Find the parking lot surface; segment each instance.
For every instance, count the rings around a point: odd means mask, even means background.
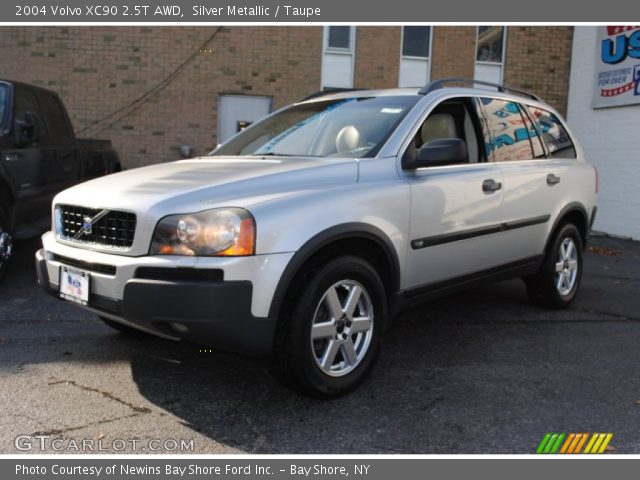
[[[316,401],[291,392],[272,379],[264,362],[218,352],[203,352],[199,346],[143,336],[129,336],[115,332],[92,315],[42,293],[36,285],[33,255],[40,241],[20,242],[0,295],[0,452],[76,453],[75,446],[96,453],[116,452],[227,453],[533,453],[546,432],[613,432],[610,452],[640,454],[640,243],[596,236],[590,243],[581,291],[569,311],[548,311],[528,304],[523,284],[518,280],[485,286],[441,299],[398,317],[387,337],[382,354],[371,376],[355,393],[333,401]]]

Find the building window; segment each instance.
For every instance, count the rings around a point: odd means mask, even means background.
[[[355,39],[356,27],[348,26],[326,26],[324,29],[323,54],[321,80],[321,89],[340,88],[353,88],[355,51]]]
[[[400,65],[399,74],[399,87],[420,87],[429,82],[430,72],[431,40],[432,29],[428,26],[406,26],[402,28]]]
[[[478,26],[477,31],[476,58],[475,69],[475,78],[479,80],[487,81],[495,83],[502,83],[503,77],[506,43],[506,27],[502,26]]]
[[[402,28],[402,53],[403,57],[410,57],[429,58],[430,44],[430,27],[412,26],[406,26]]]
[[[346,26],[328,26],[327,29],[327,49],[342,49],[351,50],[351,37],[352,27]]]

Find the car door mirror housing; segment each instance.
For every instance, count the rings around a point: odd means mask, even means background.
[[[16,146],[23,146],[31,144],[39,140],[39,124],[37,115],[33,112],[27,111],[24,115],[24,119],[20,120],[16,119],[14,122],[14,139]]]
[[[467,150],[465,142],[461,139],[455,138],[447,138],[445,139],[438,139],[432,140],[422,145],[418,150],[416,154],[416,158],[405,163],[405,167],[409,169],[414,169],[435,166],[442,166],[463,163],[467,162]]]

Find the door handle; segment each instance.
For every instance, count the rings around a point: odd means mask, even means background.
[[[551,186],[555,185],[559,183],[560,183],[560,177],[552,173],[551,173],[547,175],[546,180],[547,184]]]
[[[483,192],[491,193],[499,190],[502,188],[502,184],[499,182],[497,182],[493,179],[488,179],[483,181],[482,188]]]

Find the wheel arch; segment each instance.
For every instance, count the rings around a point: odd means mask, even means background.
[[[580,232],[583,244],[585,248],[589,232],[589,216],[585,207],[581,203],[573,202],[564,207],[557,216],[545,245],[545,252],[547,251],[550,243],[559,227],[566,223],[572,223],[577,227]]]
[[[389,237],[380,229],[370,224],[354,222],[337,225],[320,232],[307,241],[292,257],[280,278],[271,302],[269,317],[277,318],[286,302],[287,293],[300,277],[305,267],[314,261],[319,261],[335,253],[353,254],[371,262],[381,276],[389,296],[400,289],[400,264],[397,252]],[[381,258],[377,253],[382,253]]]

